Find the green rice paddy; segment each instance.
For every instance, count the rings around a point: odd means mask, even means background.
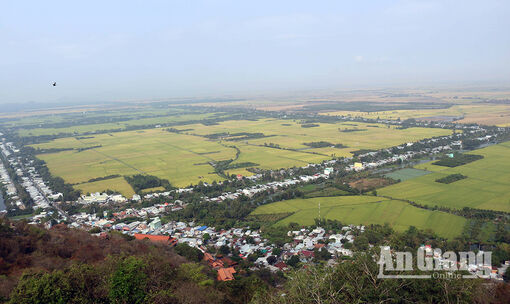
[[[507,142],[470,152],[474,154],[484,155],[484,158],[465,165],[452,168],[434,165],[430,163],[420,164],[416,168],[434,172],[434,173],[407,180],[378,190],[379,194],[395,198],[415,201],[420,204],[432,206],[436,205],[459,209],[465,207],[510,212],[510,157],[510,143]],[[438,183],[434,180],[457,173],[470,177],[450,184]]]
[[[286,225],[293,222],[303,225],[314,225],[314,219],[319,218],[319,202],[321,218],[337,220],[345,224],[388,224],[398,231],[403,231],[412,226],[422,229],[429,229],[446,238],[453,238],[460,235],[467,220],[462,217],[439,211],[432,211],[415,207],[403,201],[393,200],[371,196],[342,196],[338,197],[322,197],[306,199],[295,199],[277,202],[261,206],[251,213],[254,215],[286,213],[292,212],[293,214],[277,222],[276,225]]]

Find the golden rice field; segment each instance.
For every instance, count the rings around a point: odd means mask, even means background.
[[[235,149],[226,147],[216,142],[207,141],[199,137],[175,134],[158,129],[149,129],[151,130],[120,132],[97,135],[92,138],[78,140],[74,138],[64,138],[34,146],[41,148],[75,148],[96,146],[101,145],[101,147],[78,152],[74,150],[48,154],[41,154],[37,156],[46,162],[52,174],[63,177],[69,183],[84,183],[93,178],[119,174],[119,175],[148,174],[167,179],[176,186],[184,186],[201,181],[208,182],[220,179],[207,162],[230,159],[235,156]],[[125,193],[129,193],[124,182],[115,179],[87,184],[81,184],[78,188],[90,191],[100,191],[107,188]]]
[[[320,123],[318,127],[304,128],[296,121],[273,119],[261,119],[256,121],[248,120],[225,121],[215,125],[205,126],[201,124],[175,126],[189,134],[178,134],[159,129],[151,129],[62,138],[33,146],[37,148],[72,148],[76,150],[37,155],[46,162],[52,174],[63,178],[85,192],[101,191],[107,189],[117,190],[127,195],[133,192],[123,179],[114,179],[88,183],[90,179],[112,175],[148,174],[169,180],[173,185],[181,187],[200,182],[210,182],[223,179],[216,174],[210,163],[223,160],[236,159],[236,146],[240,151],[239,157],[234,163],[252,162],[264,169],[278,169],[320,162],[335,156],[351,156],[350,152],[360,149],[378,149],[430,137],[449,134],[450,130],[423,128],[398,129],[384,125],[357,123],[340,123],[332,124]],[[203,136],[213,133],[229,132],[264,133],[268,137],[236,141],[209,140]],[[313,149],[302,144],[317,141],[326,141],[336,144],[341,143],[348,147],[339,149],[332,147]],[[244,168],[226,170],[228,174],[252,175]],[[279,144],[284,150],[263,146],[267,143]],[[358,129],[354,132],[340,132],[346,129]],[[77,148],[96,147],[79,152]]]
[[[182,126],[177,128],[193,134],[204,135],[229,132],[234,133],[244,132],[253,133],[262,133],[269,137],[244,140],[240,143],[262,146],[266,143],[273,143],[289,149],[298,149],[304,152],[315,152],[330,156],[351,156],[350,152],[361,149],[378,149],[392,146],[407,142],[411,142],[430,137],[448,135],[452,131],[441,129],[421,128],[397,129],[393,126],[388,126],[381,124],[373,124],[353,122],[335,123],[318,123],[318,127],[305,128],[297,121],[274,119],[262,119],[254,121],[228,121],[222,122],[217,125],[207,126],[199,124]],[[348,147],[343,149],[331,148],[311,148],[303,144],[318,141],[325,141],[335,144],[342,144]],[[355,129],[360,131],[348,132],[340,132]]]
[[[130,198],[135,194],[131,186],[127,183],[123,177],[116,178],[99,181],[87,183],[78,184],[73,187],[80,190],[85,194],[96,192],[110,189],[115,190],[121,193],[125,196]]]
[[[345,111],[337,111],[322,113],[324,115],[360,116],[366,118],[374,119],[378,118],[395,120],[400,118],[402,120],[413,118],[418,119],[439,117],[443,116],[464,117],[456,122],[465,123],[476,123],[486,125],[495,125],[505,127],[510,126],[510,105],[484,104],[465,104],[463,105],[455,105],[447,109],[411,110],[400,110],[373,112]]]
[[[125,121],[110,123],[91,124],[81,125],[63,128],[47,128],[25,129],[20,129],[18,133],[21,136],[31,136],[52,135],[63,134],[61,133],[78,135],[86,133],[91,133],[98,132],[102,130],[124,130],[126,127],[151,125],[169,123],[177,123],[190,120],[199,120],[213,117],[216,113],[208,113],[204,114],[171,115],[162,117],[155,117],[129,120]],[[35,119],[31,117],[29,121],[33,121]],[[48,122],[44,120],[41,122]]]

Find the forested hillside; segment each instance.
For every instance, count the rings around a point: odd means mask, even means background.
[[[86,232],[68,228],[58,225],[48,230],[21,222],[10,222],[0,219],[0,302],[14,303],[224,303],[230,296],[228,287],[218,285],[214,282],[215,274],[197,261],[190,261],[174,252],[171,248],[165,245],[152,244],[148,241],[129,240],[120,234],[109,234],[103,237],[93,236]]]
[[[49,230],[20,221],[15,223],[0,218],[0,302],[5,303],[248,303],[460,303],[505,303],[510,297],[509,284],[478,280],[434,279],[428,280],[377,280],[378,267],[371,254],[361,253],[348,260],[340,260],[338,264],[327,266],[323,263],[301,265],[285,272],[272,273],[268,270],[251,271],[246,268],[235,275],[235,280],[227,282],[216,282],[216,273],[202,259],[203,255],[197,254],[197,250],[182,244],[174,249],[164,244],[154,244],[147,240],[136,240],[116,232],[97,236],[58,224]]]

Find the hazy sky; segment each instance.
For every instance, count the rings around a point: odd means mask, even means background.
[[[0,103],[35,101],[92,101],[174,97],[181,96],[216,95],[309,89],[345,88],[358,86],[415,85],[434,83],[489,82],[510,83],[510,0],[408,1],[274,1],[215,0],[141,1],[90,1],[47,1],[0,0]],[[58,81],[58,87],[50,87],[53,81]]]

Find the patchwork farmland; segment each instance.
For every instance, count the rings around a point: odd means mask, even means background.
[[[149,174],[168,180],[175,186],[183,187],[193,183],[218,181],[224,179],[215,173],[213,163],[232,159],[233,168],[224,170],[226,174],[252,175],[243,164],[249,163],[251,168],[274,169],[303,166],[309,163],[317,163],[335,156],[351,156],[350,152],[360,149],[377,149],[430,137],[449,134],[450,130],[426,128],[397,129],[380,124],[350,123],[321,123],[309,128],[304,128],[300,123],[288,120],[269,119],[257,120],[231,120],[212,125],[190,124],[173,127],[174,133],[161,128],[61,138],[32,146],[37,149],[73,149],[71,150],[39,154],[38,157],[46,162],[52,174],[63,178],[77,188],[87,192],[102,191],[106,189],[116,190],[128,196],[133,190],[121,179],[117,178],[104,180],[99,182],[88,182],[93,179],[113,175]],[[314,148],[304,144],[319,141],[341,144],[337,149],[333,146]],[[249,134],[244,138],[224,139],[215,135],[224,133],[233,134]]]
[[[175,186],[186,186],[193,182],[197,183],[201,180],[208,182],[219,179],[209,162],[225,160],[234,158],[236,150],[222,145],[216,142],[207,141],[197,137],[170,133],[159,129],[151,129],[140,131],[118,132],[110,134],[103,134],[84,139],[68,138],[57,139],[49,143],[39,144],[34,147],[43,149],[54,148],[59,149],[97,147],[93,149],[64,151],[56,153],[41,154],[37,156],[46,162],[52,174],[63,177],[68,183],[79,184],[75,187],[88,192],[110,189],[119,191],[126,195],[132,193],[132,189],[127,185],[123,179],[109,179],[98,182],[88,183],[88,181],[95,178],[113,175],[123,175],[146,174],[170,180]]]
[[[241,121],[233,120],[221,122],[216,125],[205,126],[201,124],[196,124],[177,127],[175,129],[190,130],[183,132],[204,136],[211,134],[234,133],[244,132],[249,133],[263,133],[265,137],[244,140],[241,142],[255,145],[276,144],[283,148],[319,153],[328,156],[332,155],[339,156],[351,156],[350,152],[361,149],[378,149],[392,146],[407,142],[416,141],[425,138],[451,134],[450,130],[426,128],[418,128],[398,129],[394,126],[389,126],[381,124],[354,122],[330,123],[315,123],[311,128],[298,121],[275,119],[260,119]],[[312,148],[303,144],[318,141],[323,141],[335,144],[342,144],[346,148],[336,148],[330,147]]]
[[[510,105],[506,104],[487,105],[473,104],[459,104],[448,108],[442,109],[397,110],[372,112],[354,111],[337,111],[321,113],[324,115],[338,115],[368,118],[373,118],[390,119],[394,120],[399,119],[403,120],[411,118],[425,120],[455,120],[461,123],[477,123],[485,125],[495,125],[505,127],[510,126]]]
[[[451,168],[428,163],[420,164],[416,168],[434,172],[430,174],[410,179],[378,190],[378,194],[394,198],[410,200],[420,204],[431,206],[435,205],[458,209],[465,207],[510,212],[510,164],[508,160],[510,156],[510,143],[506,142],[470,152],[468,153],[485,156],[484,158],[467,164]],[[435,180],[457,173],[467,176],[467,178],[448,184],[439,183]]]

